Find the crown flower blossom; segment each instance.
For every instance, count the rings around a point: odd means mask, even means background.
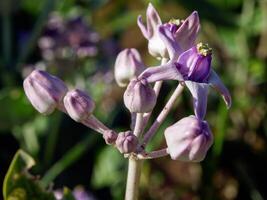
[[[164,133],[166,141],[168,147],[168,151],[170,155],[173,160],[187,161],[198,162],[202,161],[205,157],[208,150],[213,142],[213,137],[209,127],[208,122],[200,120],[194,116],[190,116],[182,119],[166,129]]]
[[[82,91],[78,89],[74,89],[74,90],[69,91],[64,98],[64,105],[66,110],[71,118],[79,122],[84,120],[88,118],[92,113],[95,107],[95,103],[94,102],[89,95]]]
[[[152,87],[148,84],[146,80],[144,79],[138,80],[140,79],[133,79],[129,84],[124,94],[124,103],[125,105],[131,113],[141,113],[150,112],[154,107],[156,103],[156,96],[155,92]]]
[[[44,71],[35,69],[37,70],[32,71],[30,75],[24,80],[23,85],[26,95],[33,106],[37,111],[45,115],[51,114],[55,109],[57,107],[61,105],[59,104],[62,104],[63,99],[68,90],[67,87],[62,80]]]
[[[117,83],[120,87],[126,87],[130,80],[137,77],[144,69],[144,65],[140,55],[138,51],[136,49],[132,48],[130,49],[126,49],[120,52],[117,57],[115,63],[115,79]]]
[[[162,25],[169,30],[177,42],[179,41],[179,51],[181,54],[183,50],[186,50],[193,46],[200,28],[198,13],[195,11],[187,18],[184,20],[172,19],[168,22],[163,24],[158,13],[155,9],[151,3],[148,6],[146,13],[146,21],[147,25],[146,27],[142,21],[142,16],[140,15],[138,16],[137,23],[141,31],[144,36],[148,41],[148,47],[149,53],[153,56],[157,58],[170,58],[165,44],[162,40],[158,32],[158,26]]]
[[[178,49],[179,44],[175,40],[170,31],[163,26],[159,26],[159,33],[163,41],[165,42],[170,58],[169,62],[164,65],[148,68],[137,78],[142,79],[146,79],[149,83],[161,80],[177,80],[183,83],[187,86],[191,93],[193,97],[193,102],[195,114],[199,119],[203,119],[205,117],[207,104],[207,98],[209,86],[215,88],[222,96],[228,108],[231,106],[231,97],[229,92],[220,79],[214,70],[211,68],[212,52],[211,48],[209,48],[207,44],[200,43],[194,46],[180,54],[179,47]]]

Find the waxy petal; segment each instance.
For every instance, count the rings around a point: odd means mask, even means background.
[[[157,31],[158,25],[161,25],[162,23],[160,17],[158,13],[151,3],[149,3],[146,14],[147,18],[147,28],[148,36],[152,37]]]
[[[183,23],[176,32],[175,34],[175,38],[178,43],[183,50],[186,50],[192,47],[194,44],[197,37],[197,35],[200,29],[200,25],[198,13],[197,11],[194,11]]]
[[[213,141],[213,137],[208,125],[206,121],[203,121],[194,116],[190,116],[182,119],[165,129],[164,134],[166,142],[168,148],[168,152],[173,160],[199,162],[203,160],[205,156]]]
[[[141,79],[145,79],[148,83],[150,83],[162,80],[173,80],[184,81],[183,77],[180,72],[176,69],[176,66],[172,63],[171,62],[166,64],[165,65],[153,67],[148,68],[137,78]]]
[[[186,86],[187,86],[191,93],[193,97],[193,101],[194,111],[197,118],[202,120],[205,117],[207,105],[207,101],[208,91],[209,85],[204,83],[199,83],[191,81],[185,81]]]
[[[197,82],[206,82],[211,70],[211,59],[212,59],[211,55],[206,55],[206,56],[199,54],[196,47],[194,46],[180,55],[177,62],[180,65],[177,65],[180,72],[182,74],[190,80]]]
[[[231,101],[231,96],[228,90],[222,82],[221,80],[214,70],[211,70],[211,71],[210,75],[208,79],[208,83],[221,94],[226,104],[228,109],[231,107],[232,99]]]
[[[137,24],[139,27],[144,37],[148,40],[152,37],[152,35],[148,33],[147,27],[145,25],[142,20],[142,16],[140,14],[137,19]]]
[[[95,108],[95,104],[94,102],[88,94],[78,89],[75,89],[70,91],[65,95],[64,100],[64,105],[70,117],[74,120],[78,122],[82,121],[89,117],[92,113]]]
[[[144,65],[139,52],[134,48],[129,48],[131,49],[125,49],[119,53],[117,57],[115,62],[114,71],[115,79],[117,83],[120,87],[126,87],[129,82],[132,79],[139,75],[144,69]]]
[[[182,49],[180,48],[179,43],[176,42],[174,37],[172,33],[165,27],[163,26],[159,26],[158,29],[159,33],[158,31],[160,37],[164,43],[166,47],[169,54],[170,61],[171,60],[177,60],[178,56],[182,53]]]
[[[192,161],[198,162],[202,161],[205,157],[206,153],[205,148],[206,144],[207,146],[206,142],[207,144],[205,137],[201,135],[199,135],[191,144],[191,150],[189,154],[189,159]]]

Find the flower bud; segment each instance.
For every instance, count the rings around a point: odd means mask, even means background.
[[[156,96],[155,92],[147,82],[145,79],[139,80],[135,79],[137,80],[132,80],[129,84],[124,94],[124,103],[127,108],[128,108],[130,112],[143,113],[152,111],[156,103]]]
[[[134,152],[137,146],[138,142],[138,138],[130,131],[125,131],[127,132],[123,132],[119,133],[116,141],[116,145],[119,151],[123,154]]]
[[[95,107],[95,104],[91,97],[81,90],[75,89],[76,90],[69,91],[64,98],[64,105],[68,113],[72,119],[79,122],[84,120],[90,116],[93,111]]]
[[[117,134],[113,131],[112,130],[108,130],[104,132],[103,137],[106,143],[107,144],[109,145],[114,144],[117,138]]]
[[[144,69],[144,65],[142,61],[141,57],[139,53],[136,49],[132,48],[130,49],[126,49],[120,52],[117,57],[115,64],[115,79],[117,83],[120,87],[126,87],[129,82],[132,79],[139,75]]]
[[[180,55],[178,59],[177,63],[175,63],[176,67],[183,76],[185,80],[190,80],[196,82],[207,82],[211,69],[211,58],[212,60],[211,53],[211,48],[209,48],[207,44],[199,43],[198,45],[191,48]]]
[[[194,116],[190,116],[182,119],[173,125],[167,128],[164,133],[170,156],[174,160],[189,161],[198,162],[202,161],[205,157],[205,156],[213,141],[213,137],[211,132],[209,126],[206,121],[202,121],[198,119]]]
[[[67,91],[67,88],[63,81],[56,77],[51,75],[48,73],[44,71],[39,70],[35,70],[24,80],[23,84],[24,90],[29,100],[36,110],[41,113],[46,115],[52,113],[57,106],[61,103]]]

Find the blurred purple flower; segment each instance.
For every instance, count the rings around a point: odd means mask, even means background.
[[[84,20],[80,17],[73,18],[66,21],[60,16],[54,13],[49,19],[48,23],[41,38],[40,38],[38,43],[40,48],[42,52],[43,58],[47,60],[52,60],[58,58],[66,58],[72,56],[80,58],[97,56],[98,51],[97,44],[100,39],[99,35],[88,26]]]
[[[94,200],[96,199],[83,188],[84,187],[79,186],[77,187],[75,187],[73,191],[73,195],[76,200]]]

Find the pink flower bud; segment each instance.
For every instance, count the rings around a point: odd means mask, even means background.
[[[128,108],[130,112],[143,113],[152,111],[156,103],[156,96],[155,92],[147,82],[145,79],[139,80],[135,79],[130,82],[124,94],[124,103],[127,108]]]
[[[81,90],[75,89],[76,90],[69,91],[64,98],[64,105],[68,113],[72,119],[79,122],[84,120],[90,116],[93,111],[95,107],[95,104],[91,97]]]
[[[105,140],[106,144],[110,145],[115,143],[118,135],[113,131],[112,130],[108,130],[104,132],[103,137]]]
[[[44,71],[39,70],[35,70],[24,80],[23,84],[24,90],[29,100],[36,110],[41,113],[46,115],[52,113],[57,106],[61,103],[67,91],[67,88],[63,81],[56,77],[51,75],[48,73]]]
[[[124,87],[127,86],[127,85],[131,79],[136,78],[144,69],[144,65],[142,61],[141,57],[139,53],[136,49],[132,48],[130,49],[126,49],[120,52],[117,57],[115,64],[115,79],[117,83],[120,87]]]
[[[138,138],[130,131],[125,131],[127,132],[123,132],[119,133],[116,141],[116,145],[119,151],[124,154],[134,152],[137,146],[138,142]]]
[[[202,161],[205,157],[208,150],[212,144],[213,140],[213,137],[211,132],[209,126],[206,121],[202,121],[194,116],[190,116],[182,119],[176,123],[166,129],[164,134],[168,148],[169,153],[172,159],[174,160],[189,161],[198,162]]]

